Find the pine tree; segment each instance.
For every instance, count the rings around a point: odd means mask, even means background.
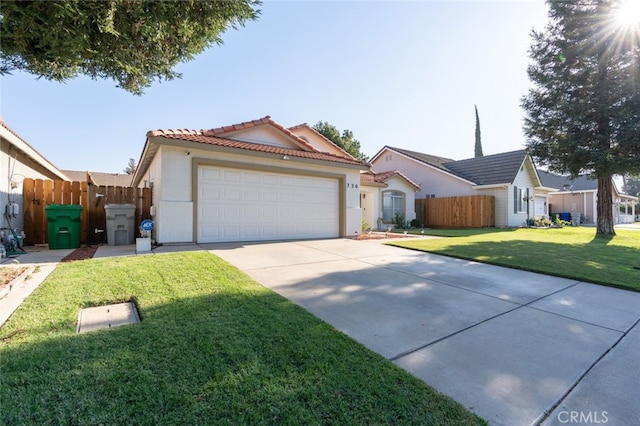
[[[135,172],[137,168],[135,161],[133,158],[130,158],[127,166],[123,171],[125,173],[129,175],[133,175]]]
[[[477,106],[474,106],[475,108],[476,123],[475,134],[475,157],[482,157],[483,153],[481,141],[480,123]]]
[[[624,2],[617,0],[592,0],[560,1],[548,0],[550,21],[543,32],[533,32],[530,56],[533,61],[527,72],[534,86],[521,102],[526,114],[524,126],[529,151],[540,165],[547,165],[551,171],[570,174],[575,177],[586,172],[598,180],[597,234],[614,235],[612,191],[612,179],[613,175],[638,174],[640,169],[640,21],[622,24],[623,20],[615,18],[616,10]]]

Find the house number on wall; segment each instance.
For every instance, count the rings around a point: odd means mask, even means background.
[[[358,184],[351,183],[347,183],[346,186],[347,189],[353,188],[357,189],[358,188]]]

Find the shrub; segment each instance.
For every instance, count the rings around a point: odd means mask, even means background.
[[[394,215],[394,220],[395,228],[399,229],[403,229],[406,227],[405,220],[405,215],[404,213],[396,212]]]

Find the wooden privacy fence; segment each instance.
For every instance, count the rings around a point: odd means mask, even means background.
[[[25,245],[48,244],[48,222],[45,207],[50,204],[57,204],[68,205],[77,204],[82,205],[80,235],[81,244],[91,244],[106,243],[106,219],[105,204],[132,204],[136,206],[134,223],[136,236],[142,220],[150,218],[150,208],[152,201],[152,188],[139,188],[90,185],[86,182],[55,181],[36,179],[25,179],[23,183],[24,223]]]
[[[419,199],[415,200],[417,217],[424,226],[430,227],[453,228],[468,227],[472,228],[491,227],[495,227],[495,197],[484,195],[477,195],[473,196],[467,196]]]

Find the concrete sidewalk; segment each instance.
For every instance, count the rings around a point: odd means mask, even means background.
[[[205,245],[210,251],[240,268],[266,287],[271,288],[461,403],[495,425],[562,424],[578,419],[583,423],[640,424],[640,374],[637,356],[640,350],[640,294],[596,285],[385,246],[378,241],[357,241],[341,239],[295,242]]]

